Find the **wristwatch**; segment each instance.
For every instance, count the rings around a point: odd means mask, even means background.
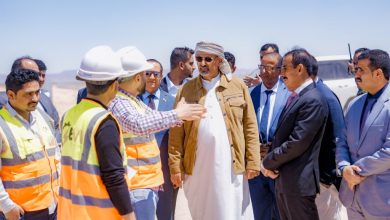
[[[342,177],[343,175],[343,170],[345,167],[346,166],[342,166],[336,169],[336,173],[338,177]]]

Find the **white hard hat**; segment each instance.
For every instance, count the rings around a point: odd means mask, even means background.
[[[136,47],[132,46],[128,46],[121,49],[117,51],[117,53],[120,58],[122,65],[123,70],[126,72],[126,75],[122,77],[130,77],[140,72],[142,72],[153,68],[152,64],[148,63],[144,55]]]
[[[98,82],[104,82],[115,79],[127,73],[123,71],[120,59],[118,55],[108,46],[96,46],[88,51],[85,55],[82,61],[76,77],[79,81],[80,80],[86,81],[92,83],[96,82],[96,84],[101,84]]]

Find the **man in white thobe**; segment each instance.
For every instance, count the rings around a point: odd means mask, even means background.
[[[183,186],[188,202],[191,215],[194,220],[228,220],[253,219],[253,214],[248,185],[248,180],[260,174],[260,151],[256,117],[247,87],[240,79],[232,78],[229,65],[223,54],[224,50],[221,46],[213,43],[199,42],[196,47],[195,55],[200,75],[183,86],[175,97],[177,103],[183,96],[188,103],[199,103],[205,106],[207,110],[206,116],[198,121],[186,122],[181,126],[170,129],[169,146],[169,162],[172,182],[174,186],[179,187]]]

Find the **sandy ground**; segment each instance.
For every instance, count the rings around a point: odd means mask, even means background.
[[[59,85],[54,83],[51,88],[52,100],[58,111],[61,118],[64,113],[70,108],[76,104],[77,90],[83,87],[82,83],[77,83],[73,84],[65,84]],[[192,220],[189,213],[187,201],[184,195],[184,191],[180,189],[179,191],[176,210],[175,219],[182,220]]]

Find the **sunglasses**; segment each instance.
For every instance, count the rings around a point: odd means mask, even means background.
[[[145,74],[148,78],[149,77],[152,75],[155,77],[159,77],[160,76],[160,72],[154,71],[146,71]]]
[[[204,58],[205,62],[210,63],[215,59],[210,57],[205,57],[197,56],[196,59],[197,62],[202,62]]]

